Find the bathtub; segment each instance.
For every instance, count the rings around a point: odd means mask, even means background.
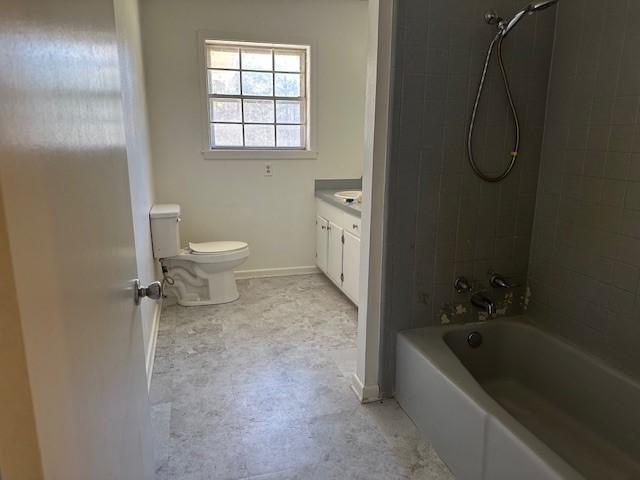
[[[459,480],[511,480],[596,479],[601,480],[640,479],[640,384],[573,346],[523,321],[500,320],[472,324],[422,328],[400,332],[397,343],[396,398]],[[467,339],[473,331],[472,340],[482,340],[479,346],[471,347]]]

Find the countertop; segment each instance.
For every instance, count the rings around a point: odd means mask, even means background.
[[[337,192],[347,190],[361,190],[362,183],[360,179],[332,179],[330,180],[315,180],[315,197],[324,201],[329,204],[337,207],[357,217],[361,217],[361,203],[355,202],[348,203],[333,196]]]

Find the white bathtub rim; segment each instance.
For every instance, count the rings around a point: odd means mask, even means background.
[[[487,426],[493,421],[506,430],[561,478],[569,480],[579,480],[584,478],[576,469],[567,462],[557,453],[525,427],[485,391],[445,342],[442,335],[444,332],[473,329],[474,325],[486,327],[488,322],[478,322],[458,325],[450,325],[439,327],[428,327],[400,332],[399,337],[404,337],[410,347],[428,363],[438,375],[468,401],[484,412],[486,416],[485,422]],[[501,320],[489,321],[495,323],[517,323],[512,320]],[[517,321],[519,325],[537,330],[534,326]],[[423,335],[425,329],[429,329],[431,334],[427,336]],[[441,334],[437,334],[434,330],[440,330]],[[487,457],[485,452],[482,457]]]

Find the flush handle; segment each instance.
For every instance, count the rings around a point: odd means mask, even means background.
[[[148,298],[153,300],[157,300],[161,299],[163,294],[163,290],[161,282],[157,281],[151,283],[146,287],[141,287],[140,282],[137,278],[134,282],[134,301],[136,305],[139,305],[142,298]]]

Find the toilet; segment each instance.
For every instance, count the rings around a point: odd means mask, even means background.
[[[159,204],[152,207],[150,213],[151,228],[154,257],[159,260],[162,266],[168,269],[167,275],[173,279],[173,285],[167,285],[176,296],[179,304],[185,306],[211,305],[231,302],[239,298],[239,295],[233,270],[244,263],[249,255],[249,248],[247,243],[239,241],[217,241],[198,243],[189,243],[188,248],[181,248],[179,228],[180,216],[180,206],[176,204]]]

